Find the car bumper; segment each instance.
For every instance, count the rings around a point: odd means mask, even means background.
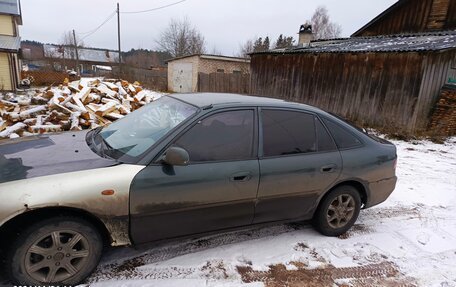
[[[365,205],[365,208],[371,207],[379,204],[383,202],[388,198],[395,188],[397,180],[396,176],[393,177],[374,182],[369,183],[369,194],[368,199]]]

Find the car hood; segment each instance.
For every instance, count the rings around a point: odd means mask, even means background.
[[[58,134],[34,136],[21,138],[17,139],[0,141],[0,183],[29,178],[77,171],[111,166],[119,163],[111,159],[102,158],[91,150],[86,143],[85,139],[87,131],[81,132],[70,132]]]

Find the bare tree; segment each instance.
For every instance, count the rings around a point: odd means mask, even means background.
[[[342,30],[341,26],[338,24],[330,21],[330,19],[327,8],[323,6],[319,6],[315,11],[311,19],[312,30],[314,35],[315,39],[325,39],[336,38],[340,37]]]
[[[62,53],[64,53],[66,59],[72,59],[72,60],[76,59],[76,49],[75,51],[76,46],[79,47],[83,47],[84,45],[83,41],[81,40],[77,34],[76,35],[76,43],[75,43],[72,31],[67,31],[65,32],[64,32],[60,41],[60,45],[64,48],[63,49]]]
[[[221,56],[224,54],[214,45],[211,50],[210,54],[220,56]]]
[[[245,42],[245,43],[240,45],[240,50],[237,56],[247,58],[249,53],[255,52],[254,51],[254,42],[255,40],[250,39]]]
[[[189,20],[186,18],[180,21],[175,19],[171,20],[168,26],[161,34],[160,38],[157,43],[161,49],[165,51],[170,53],[173,57],[177,57],[189,55],[194,54],[200,54],[205,53],[206,49],[206,45],[204,37],[195,27],[193,27]]]

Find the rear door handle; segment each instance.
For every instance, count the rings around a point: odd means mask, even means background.
[[[239,172],[234,174],[230,177],[230,181],[240,182],[244,182],[249,181],[252,177],[252,176],[251,172]]]
[[[337,167],[337,165],[335,164],[329,164],[331,165],[322,166],[320,170],[323,173],[331,173],[335,171]]]

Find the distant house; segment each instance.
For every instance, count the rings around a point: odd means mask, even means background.
[[[102,70],[111,70],[113,66],[117,66],[119,61],[119,55],[118,51],[106,49],[78,47],[79,69],[81,74],[90,73],[101,67]],[[64,69],[75,68],[77,60],[76,54],[76,50],[73,46],[45,44],[43,46],[44,58],[64,66]]]
[[[22,25],[22,18],[19,0],[1,0],[0,3],[0,90],[12,91],[17,89],[20,78],[20,65],[18,56],[20,48],[20,41],[18,25]]]
[[[66,45],[44,44],[32,41],[23,41],[21,44],[23,59],[24,64],[33,70],[46,69],[50,68],[54,70],[65,71],[65,70],[76,69],[77,61],[75,46]],[[119,61],[118,52],[113,50],[105,49],[82,47],[78,47],[79,69],[82,73],[94,73],[96,70],[111,71],[113,66],[117,66]]]
[[[176,92],[198,92],[198,79],[200,74],[211,74],[215,73],[232,74],[249,74],[249,70],[250,60],[243,58],[214,55],[200,54],[175,58],[167,61],[168,65],[168,90]]]
[[[392,130],[418,131],[427,129],[434,106],[439,97],[442,86],[456,80],[456,45],[455,0],[400,0],[353,35],[357,37],[323,40],[312,40],[310,27],[301,27],[299,46],[288,49],[281,49],[251,54],[251,94],[275,97],[310,104],[370,126],[388,127]],[[415,13],[416,7],[426,7],[419,13]]]

